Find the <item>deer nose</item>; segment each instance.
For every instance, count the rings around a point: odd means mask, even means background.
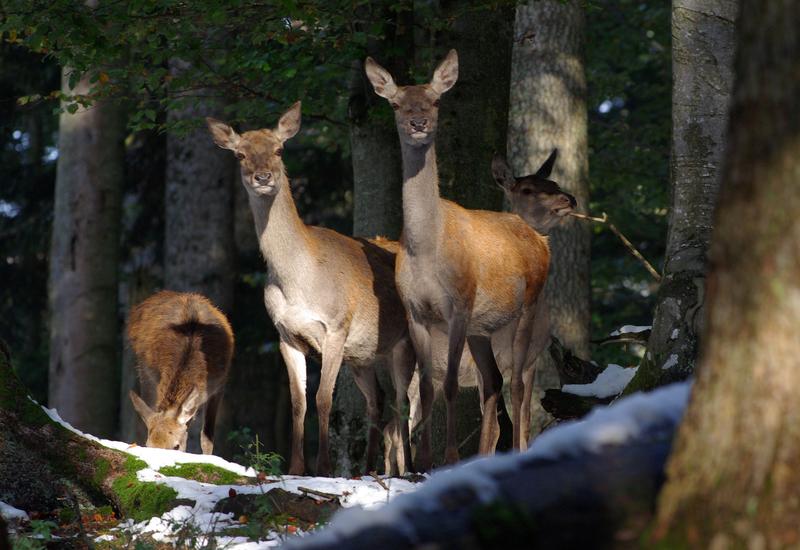
[[[409,122],[412,129],[417,131],[421,131],[425,130],[428,124],[428,118],[412,118]]]
[[[270,182],[272,179],[272,172],[257,172],[254,177],[256,183],[263,184]]]

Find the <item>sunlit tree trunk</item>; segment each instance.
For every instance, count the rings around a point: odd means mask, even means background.
[[[229,316],[233,305],[234,254],[234,236],[233,229],[235,160],[231,154],[216,147],[205,126],[200,125],[206,116],[220,117],[221,108],[219,104],[206,99],[186,97],[182,104],[168,112],[167,119],[170,123],[189,120],[197,121],[199,126],[185,134],[169,133],[167,141],[167,154],[165,208],[164,285],[171,290],[197,292],[206,296]],[[184,62],[172,59],[170,66],[173,72],[185,70]],[[200,422],[194,422],[189,437],[190,446],[199,439],[193,436]]]
[[[653,327],[644,360],[628,391],[647,389],[688,377],[694,369],[704,316],[707,257],[724,153],[729,105],[733,81],[734,31],[738,0],[703,1],[699,0],[674,0],[672,6],[672,53],[673,65],[671,181],[672,197],[663,276],[654,315]]]
[[[585,22],[582,4],[576,1],[534,0],[517,6],[514,33],[508,139],[509,161],[517,176],[534,173],[555,147],[560,153],[550,178],[576,197],[579,211],[587,211],[589,197],[587,135],[586,84],[584,61]],[[590,294],[590,228],[586,223],[570,218],[550,232],[551,265],[545,293],[551,308],[551,322],[553,333],[568,348],[584,359],[589,357]]]
[[[797,405],[800,385],[800,339],[797,332],[800,321],[800,95],[797,60],[800,55],[800,4],[792,0],[759,1],[742,0],[737,37],[736,75],[719,203],[716,213],[707,296],[707,327],[692,398],[668,467],[668,481],[660,498],[658,535],[668,532],[671,539],[689,541],[689,546],[716,548],[782,548],[800,545],[798,485],[800,481],[800,409]]]
[[[49,297],[51,314],[50,333],[49,405],[58,409],[63,418],[83,430],[99,436],[111,436],[116,429],[119,365],[117,349],[119,332],[117,297],[121,189],[123,180],[125,123],[121,108],[115,104],[104,101],[71,114],[65,111],[59,118],[59,144],[50,263]],[[65,68],[62,75],[62,90],[67,94],[88,94],[91,87],[88,76],[79,81],[73,90],[68,86],[71,69]]]

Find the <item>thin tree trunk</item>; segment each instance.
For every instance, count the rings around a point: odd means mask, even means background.
[[[116,429],[119,366],[117,353],[119,328],[117,308],[117,294],[121,196],[123,178],[125,125],[121,106],[102,101],[87,109],[81,108],[75,114],[61,113],[59,121],[59,155],[57,169],[52,243],[50,257],[50,303],[51,313],[49,405],[58,409],[63,418],[81,429],[100,436],[111,436]],[[62,74],[62,90],[68,94],[87,94],[91,87],[87,76],[72,90],[68,86],[70,69],[66,68]]]
[[[674,0],[672,11],[673,59],[672,156],[671,164],[672,198],[663,277],[654,314],[653,326],[645,358],[627,392],[645,390],[688,377],[694,370],[704,314],[708,248],[710,243],[714,207],[717,198],[725,145],[729,104],[733,82],[734,30],[738,0],[721,0],[711,3],[698,0]]]
[[[576,197],[579,211],[587,212],[589,199],[586,92],[584,64],[585,21],[583,9],[578,1],[534,0],[517,6],[514,36],[508,134],[509,162],[518,176],[534,173],[555,147],[560,153],[550,178]],[[590,297],[590,229],[587,223],[571,218],[550,232],[551,263],[545,292],[550,306],[552,331],[562,344],[582,358],[589,358]]]
[[[167,141],[167,156],[165,206],[164,286],[171,290],[197,292],[206,296],[225,313],[230,315],[233,304],[234,254],[234,184],[235,168],[232,156],[217,148],[203,125],[183,135],[169,133]],[[200,123],[205,116],[219,116],[220,106],[208,100],[188,99],[187,101],[167,114],[168,122],[192,120]],[[196,452],[197,434],[200,422],[195,420],[190,429],[190,452]],[[174,73],[184,70],[186,65],[180,60],[172,60],[169,65]]]
[[[723,548],[780,548],[800,545],[798,486],[800,455],[800,410],[798,406],[800,340],[796,331],[800,323],[800,143],[800,83],[797,60],[800,55],[800,4],[793,0],[758,1],[742,0],[737,39],[736,77],[721,190],[711,250],[711,270],[708,281],[707,334],[691,400],[668,466],[668,482],[659,500],[659,535],[669,530],[670,539],[691,541],[689,546]]]

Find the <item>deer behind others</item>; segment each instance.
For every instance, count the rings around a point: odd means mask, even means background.
[[[155,404],[152,408],[134,391],[129,394],[134,407],[147,427],[147,446],[185,451],[186,447],[189,423],[202,405],[206,405],[205,416],[200,441],[203,454],[211,454],[213,450],[214,429],[217,410],[233,354],[234,340],[232,329],[226,317],[206,298],[198,294],[160,291],[133,308],[129,317],[128,336],[137,360],[137,370],[143,388],[155,389]]]

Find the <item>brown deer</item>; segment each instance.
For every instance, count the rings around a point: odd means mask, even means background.
[[[556,160],[558,150],[554,150],[535,174],[516,178],[504,159],[496,155],[492,163],[493,176],[508,198],[511,209],[540,234],[545,235],[554,227],[561,223],[576,206],[575,197],[562,190],[558,184],[547,179]],[[524,392],[522,411],[522,444],[526,443],[530,425],[531,403],[536,359],[550,342],[549,308],[545,300],[538,300],[530,342],[523,372]],[[459,387],[477,387],[482,395],[482,389],[476,366],[470,354],[464,353],[460,368]],[[410,402],[410,430],[415,429],[421,420],[419,397],[419,378],[415,372],[408,391]],[[498,349],[493,345],[495,357],[505,382],[510,382],[512,374],[508,367],[511,363],[508,349]],[[441,391],[446,372],[446,364],[442,361],[434,361],[433,384],[437,394]],[[391,441],[387,439],[387,449],[394,451]],[[444,338],[440,333],[433,333],[433,339]]]
[[[423,419],[429,418],[433,397],[432,375],[434,359],[445,352],[431,334],[439,330],[447,335],[447,367],[443,388],[447,409],[446,463],[459,460],[455,437],[455,399],[462,354],[466,341],[480,373],[483,392],[483,414],[479,451],[483,454],[493,452],[498,438],[497,403],[502,385],[502,378],[493,353],[496,344],[510,347],[512,352],[512,412],[515,447],[521,448],[521,421],[523,394],[523,369],[531,336],[537,301],[548,272],[549,252],[546,240],[514,214],[465,209],[439,196],[435,141],[440,97],[455,84],[458,76],[458,58],[452,49],[435,71],[431,82],[425,85],[397,86],[389,73],[369,57],[365,64],[366,73],[377,94],[387,99],[394,110],[403,161],[403,206],[404,226],[396,267],[397,288],[409,316],[409,331],[421,369],[420,398]],[[416,465],[430,467],[430,423],[424,421]]]
[[[228,320],[208,299],[198,294],[161,291],[148,298],[133,308],[128,321],[128,337],[137,359],[137,367],[141,384],[156,389],[155,409],[151,409],[133,390],[129,393],[133,406],[146,425],[148,433],[146,446],[185,451],[187,440],[187,426],[202,405],[206,405],[201,438],[201,448],[204,454],[212,454],[217,410],[233,354],[234,336]]]
[[[217,120],[207,119],[208,125],[216,145],[234,152],[240,163],[242,181],[247,191],[261,250],[267,269],[267,281],[264,294],[266,308],[279,333],[280,349],[289,373],[293,422],[291,474],[302,474],[304,470],[303,445],[306,404],[306,354],[321,354],[322,372],[316,399],[319,421],[319,449],[317,475],[328,475],[330,471],[328,431],[334,385],[343,359],[347,362],[367,402],[370,425],[366,462],[370,468],[376,458],[380,434],[381,396],[373,365],[381,355],[389,358],[399,411],[408,411],[407,387],[414,370],[415,361],[403,308],[394,285],[394,255],[391,243],[351,238],[324,228],[305,225],[298,214],[282,159],[283,144],[300,130],[301,109],[298,101],[280,119],[276,128],[245,132],[239,135],[229,126]],[[410,460],[407,423],[403,423],[403,460]]]

